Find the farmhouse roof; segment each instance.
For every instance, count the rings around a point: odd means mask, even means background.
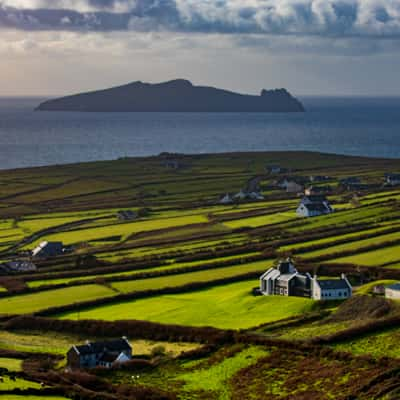
[[[35,256],[39,254],[44,251],[49,252],[59,252],[59,250],[62,250],[63,244],[62,242],[53,242],[43,241],[32,251],[32,255]]]
[[[86,355],[91,354],[97,354],[103,352],[120,352],[126,350],[132,350],[131,346],[126,338],[122,338],[118,339],[112,340],[107,341],[88,343],[84,345],[72,346],[78,354]]]
[[[387,288],[394,290],[400,291],[400,282],[390,285],[388,285]]]
[[[323,195],[319,195],[314,194],[305,196],[304,197],[302,200],[304,203],[304,201],[308,201],[312,203],[326,202],[327,200],[325,196]],[[313,187],[312,188],[313,190]]]
[[[321,288],[322,289],[327,290],[346,289],[349,287],[347,281],[344,279],[331,279],[327,280],[317,280],[318,283]]]
[[[310,211],[326,212],[327,208],[323,203],[310,203],[312,204],[307,204],[303,205]]]

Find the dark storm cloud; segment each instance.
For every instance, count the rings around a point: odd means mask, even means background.
[[[29,30],[96,31],[102,32],[117,31],[161,31],[207,33],[291,35],[333,37],[374,37],[395,38],[400,37],[400,0],[212,0],[206,1],[194,0],[27,0],[0,0],[0,27]]]

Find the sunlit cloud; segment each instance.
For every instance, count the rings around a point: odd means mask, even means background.
[[[159,31],[209,33],[240,34],[301,35],[309,36],[346,37],[362,36],[371,37],[400,37],[400,0],[205,0],[201,1],[197,0],[0,0],[0,27],[27,30],[110,31]]]

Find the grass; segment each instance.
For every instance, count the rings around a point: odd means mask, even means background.
[[[338,258],[329,262],[337,263],[351,263],[366,266],[378,266],[387,263],[392,262],[396,262],[400,260],[400,245],[390,247],[386,247],[382,249],[361,253],[350,256]]]
[[[146,320],[170,324],[176,324],[198,326],[214,326],[220,328],[230,328],[235,329],[248,328],[262,324],[302,314],[312,309],[315,303],[311,299],[292,297],[268,296],[254,296],[250,293],[253,286],[259,285],[256,279],[183,294],[158,296],[153,298],[125,302],[118,304],[102,306],[84,311],[67,313],[60,316],[65,319],[97,319],[110,320],[133,319]]]
[[[389,330],[372,334],[357,338],[353,340],[333,345],[331,346],[334,348],[341,351],[347,351],[357,355],[368,354],[378,358],[381,357],[387,357],[400,358],[400,349],[398,345],[400,338],[400,328],[394,328]]]
[[[334,253],[338,253],[344,251],[354,250],[358,248],[364,247],[381,243],[388,241],[392,241],[400,239],[400,231],[394,233],[377,236],[372,238],[366,239],[361,240],[334,246],[314,251],[309,252],[302,254],[303,258],[317,257],[326,254]]]
[[[30,245],[31,249],[36,244],[43,240],[52,241],[61,241],[67,244],[72,244],[82,242],[94,241],[112,236],[121,236],[123,241],[124,240],[134,233],[143,232],[180,226],[184,226],[190,224],[198,224],[208,222],[207,216],[199,215],[191,215],[193,216],[188,216],[172,218],[166,218],[142,220],[129,223],[117,223],[107,226],[83,229],[76,230],[48,235],[37,241],[32,245]]]
[[[24,379],[20,378],[15,378],[15,380],[14,380],[7,376],[3,376],[1,381],[0,379],[0,394],[2,390],[3,391],[17,389],[24,390],[32,388],[35,389],[39,389],[42,387],[39,383],[28,381]]]
[[[22,370],[22,360],[13,358],[0,358],[0,368],[5,368],[10,371],[15,371],[17,372]]]
[[[81,286],[51,290],[30,294],[21,295],[10,297],[0,299],[0,306],[1,314],[18,314],[31,313],[51,307],[60,306],[86,300],[91,300],[102,297],[108,297],[116,294],[115,292],[109,288],[99,285],[92,284]]]
[[[194,272],[192,272],[162,277],[116,282],[111,284],[114,289],[120,292],[124,293],[144,290],[165,288],[166,287],[174,287],[184,285],[193,282],[206,282],[235,276],[245,274],[251,272],[263,272],[272,266],[274,260],[264,260],[248,263],[240,264],[230,267],[220,268]]]
[[[253,217],[247,218],[243,218],[224,222],[223,225],[231,229],[235,229],[243,227],[256,227],[274,224],[289,221],[296,218],[295,210],[287,212],[273,214],[269,214],[262,216]]]
[[[40,353],[65,354],[72,345],[81,340],[85,340],[75,336],[55,333],[36,331],[38,332],[32,331],[26,332],[22,331],[18,332],[11,332],[2,330],[0,333],[0,348],[4,349],[27,352]]]
[[[32,288],[39,287],[43,285],[54,285],[68,283],[72,283],[76,281],[84,281],[88,280],[89,282],[99,277],[104,278],[110,278],[124,276],[128,276],[136,273],[145,272],[166,271],[164,270],[197,266],[208,262],[229,261],[239,260],[245,257],[260,254],[256,252],[251,253],[243,253],[245,254],[217,258],[207,261],[202,260],[193,262],[181,263],[172,263],[165,266],[141,269],[135,269],[130,271],[111,273],[100,275],[89,275],[70,278],[50,279],[27,282],[27,285]],[[265,264],[268,268],[268,262],[261,262],[259,263],[245,263],[241,264],[241,267],[233,267],[232,271],[236,270],[241,273],[251,272],[253,267],[257,271],[262,269]],[[134,285],[135,289],[137,286],[135,282],[139,284],[144,280],[137,280],[131,281],[124,282],[125,285],[121,283],[121,291],[130,291],[129,286]],[[228,267],[223,269],[225,275],[221,270],[221,277],[230,276],[231,273]],[[118,290],[120,290],[117,283],[112,286]],[[165,280],[165,278],[153,278],[158,279]],[[153,286],[147,286],[147,288],[151,288]],[[217,278],[220,275],[216,274]],[[184,275],[187,276],[188,272]]]
[[[352,321],[346,321],[342,322],[333,322],[329,323],[323,322],[322,323],[318,322],[308,324],[288,329],[284,329],[278,332],[279,337],[283,339],[292,340],[305,340],[310,338],[332,334],[337,332],[348,328],[352,325]]]
[[[228,381],[241,369],[249,366],[253,364],[260,358],[270,354],[263,348],[252,346],[230,357],[225,358],[219,363],[215,364],[208,368],[204,368],[183,374],[178,375],[176,379],[185,382],[179,397],[181,399],[191,399],[191,393],[196,391],[207,392],[211,392],[210,397],[220,400],[227,400],[231,399],[231,393]]]

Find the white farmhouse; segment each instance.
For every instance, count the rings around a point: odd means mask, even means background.
[[[400,185],[400,174],[387,173],[386,175],[385,173],[386,184],[389,186],[396,186]]]
[[[325,280],[318,279],[315,275],[312,281],[312,298],[315,300],[341,300],[352,297],[352,287],[348,280],[344,274],[342,274],[340,279],[323,279]]]
[[[318,279],[315,275],[313,279],[309,273],[302,274],[298,272],[289,257],[286,261],[280,261],[277,267],[268,269],[260,278],[260,285],[259,290],[261,294],[268,296],[274,295],[283,296],[294,296],[311,298],[314,300],[343,300],[352,296],[352,286],[344,274],[338,279]],[[399,297],[400,295],[400,284],[399,286]]]
[[[317,195],[312,195],[308,196],[304,196],[299,205],[296,212],[299,216],[306,217],[311,217],[323,215],[332,213],[334,211],[325,196]]]

